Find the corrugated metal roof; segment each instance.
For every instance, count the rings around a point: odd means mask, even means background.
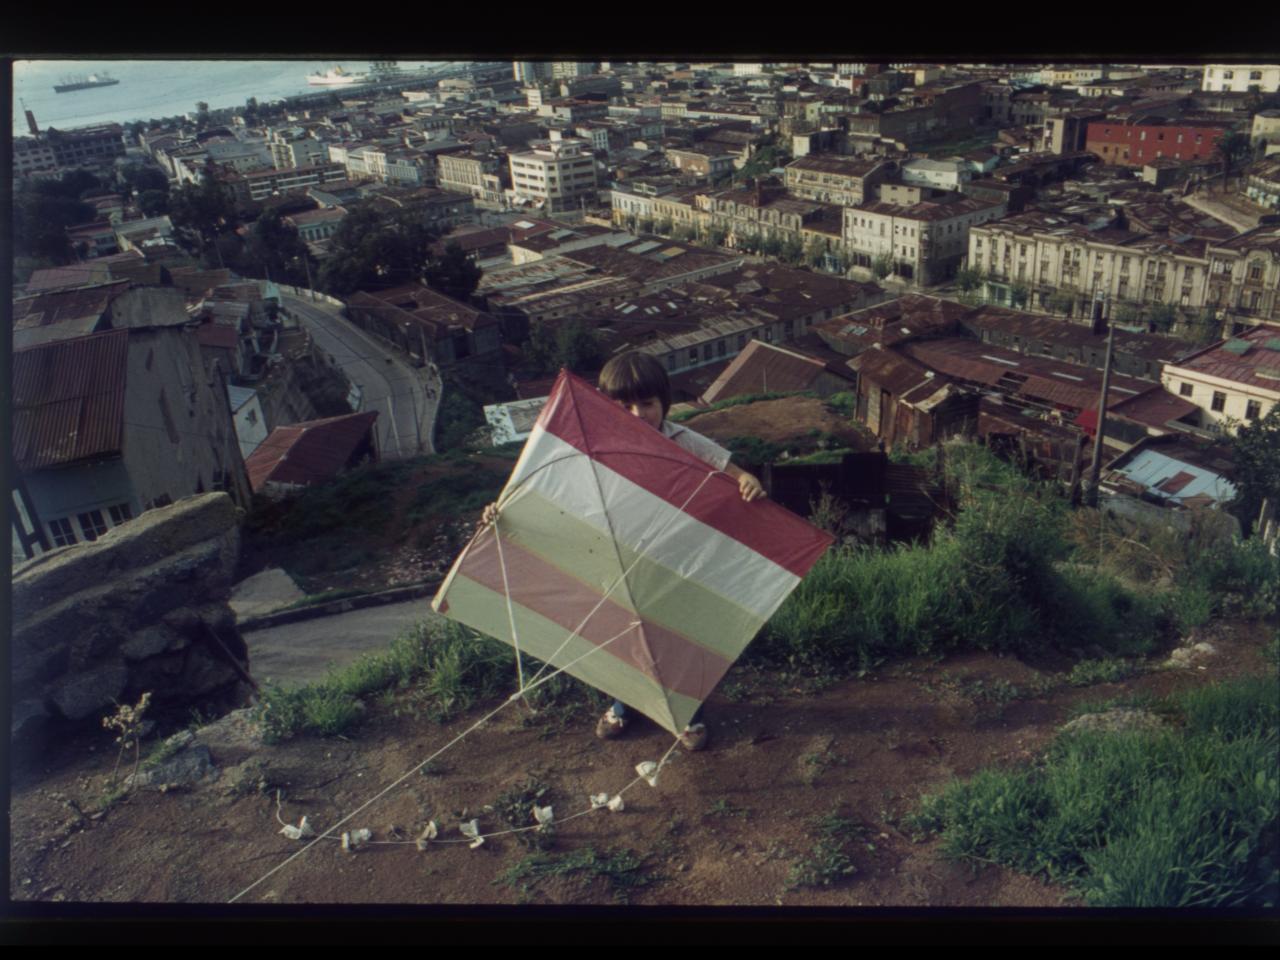
[[[729,365],[702,397],[704,402],[711,403],[743,394],[759,392],[786,392],[807,390],[825,370],[825,364],[820,361],[753,339]]]
[[[12,453],[19,470],[29,472],[94,457],[118,454],[122,448],[129,331],[117,330],[13,351],[13,418]]]
[[[329,479],[340,472],[377,419],[376,410],[295,424],[277,428],[261,443],[245,461],[252,489],[257,492],[268,482],[305,485]]]

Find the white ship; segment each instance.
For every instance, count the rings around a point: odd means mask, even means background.
[[[350,73],[339,66],[324,73],[315,73],[308,76],[308,85],[319,86],[342,86],[360,84],[370,82],[372,78],[370,74]]]

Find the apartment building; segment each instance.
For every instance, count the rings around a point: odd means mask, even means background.
[[[844,209],[842,234],[845,248],[856,266],[871,268],[879,261],[886,262],[897,277],[924,286],[941,282],[955,275],[968,250],[970,229],[1006,215],[1006,203],[957,196],[945,200],[921,202],[908,206],[878,201]]]
[[[309,131],[301,127],[274,128],[268,132],[267,145],[275,168],[283,170],[311,166],[328,160],[328,150],[325,144],[309,135]]]
[[[1238,425],[1264,418],[1280,401],[1280,328],[1265,325],[1211,346],[1164,368],[1162,379],[1164,388],[1200,408],[1200,426],[1234,432]]]
[[[811,154],[793,161],[785,167],[784,182],[788,190],[798,197],[846,206],[857,206],[875,197],[875,188],[889,179],[897,170],[897,163],[877,158],[868,159],[818,154]]]
[[[556,138],[531,141],[529,151],[512,153],[509,158],[513,194],[517,200],[527,201],[539,206],[548,214],[578,209],[583,202],[594,201],[597,187],[595,162],[589,142],[578,138]]]
[[[1075,222],[1062,215],[1028,212],[974,228],[969,237],[968,265],[984,274],[988,296],[1005,303],[1013,287],[1026,288],[1027,306],[1087,318],[1095,300],[1110,300],[1114,316],[1122,303],[1137,307],[1162,303],[1192,312],[1208,308],[1229,322],[1245,326],[1267,320],[1280,321],[1280,227],[1260,227],[1232,239],[1218,241],[1184,234],[1139,234],[1109,223],[1101,225]]]
[[[1207,269],[1207,304],[1237,329],[1263,322],[1280,323],[1280,227],[1272,224],[1255,228],[1228,240],[1209,244],[1206,249]]]
[[[1088,124],[1085,150],[1101,157],[1104,163],[1125,166],[1138,167],[1162,157],[1181,161],[1205,160],[1214,157],[1218,139],[1228,131],[1224,126],[1213,124],[1170,124],[1151,122],[1102,121]]]
[[[437,184],[443,189],[469,195],[486,206],[502,206],[505,170],[498,154],[453,153],[437,156]]]
[[[1233,64],[1214,64],[1205,66],[1201,89],[1205,91],[1223,91],[1247,93],[1273,93],[1280,90],[1280,64],[1253,65]]]

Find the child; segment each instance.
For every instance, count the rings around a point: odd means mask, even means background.
[[[730,462],[730,453],[715,442],[666,419],[670,406],[670,383],[663,365],[651,355],[633,351],[615,357],[606,363],[599,377],[599,389],[607,396],[620,403],[632,414],[711,466],[737,481],[743,500],[750,502],[766,495],[759,479]],[[621,734],[626,726],[625,706],[616,700],[597,723],[596,734],[602,739],[612,739]],[[700,721],[700,709],[680,737],[682,745],[689,750],[700,750],[705,747],[708,735],[706,725]]]
[[[736,481],[743,499],[749,502],[766,496],[759,479],[730,462],[730,453],[717,443],[666,419],[670,406],[670,384],[665,370],[660,362],[650,355],[632,351],[613,358],[602,369],[599,379],[599,389],[634,415],[692,454]],[[613,739],[622,733],[626,725],[625,706],[616,700],[597,723],[596,734],[602,739]],[[681,736],[681,744],[690,750],[703,750],[707,740],[707,728],[699,721],[700,709]],[[484,511],[484,523],[491,523],[497,518],[496,504],[490,504]]]

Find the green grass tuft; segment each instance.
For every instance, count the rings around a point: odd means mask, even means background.
[[[1001,863],[1074,886],[1090,905],[1140,907],[1229,906],[1275,906],[1280,880],[1274,857],[1280,814],[1280,762],[1277,758],[1280,688],[1273,678],[1254,678],[1201,689],[1172,701],[1184,724],[1181,732],[1085,732],[1059,737],[1041,769],[1023,772],[988,770],[924,799],[912,822],[919,830],[941,833],[944,853],[955,858]]]

